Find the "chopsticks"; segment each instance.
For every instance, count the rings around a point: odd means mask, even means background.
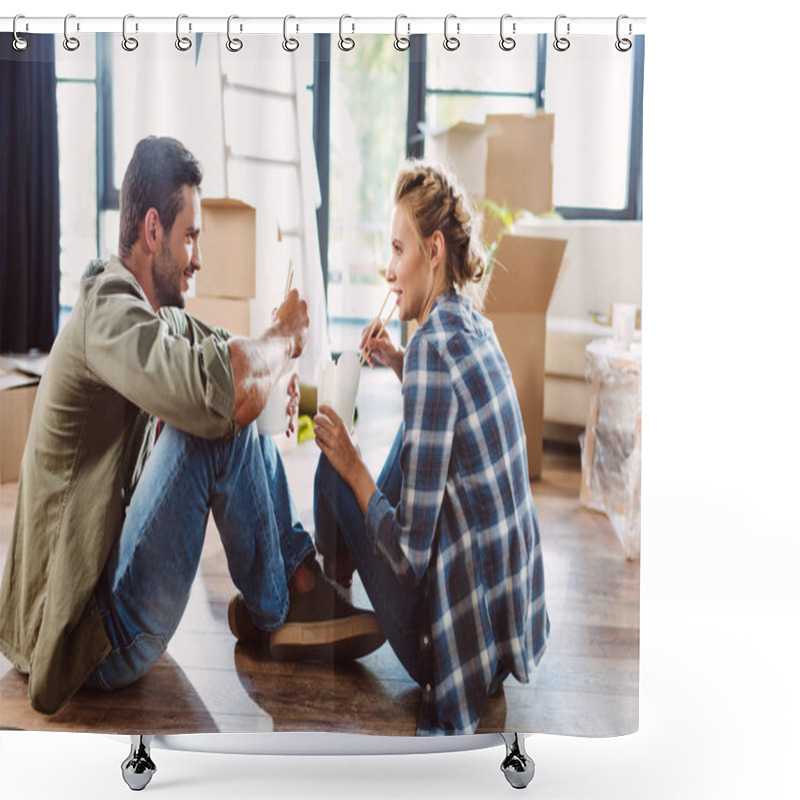
[[[371,338],[377,321],[379,320],[387,302],[392,294],[392,289],[390,288],[378,313],[371,325],[366,338],[365,347],[360,356],[360,365],[363,366],[367,363],[368,354],[366,348],[367,344]],[[397,307],[397,303],[395,303],[386,319],[382,323],[380,328],[375,336],[376,339],[382,334],[393,315]]]
[[[284,300],[288,298],[289,292],[290,292],[293,278],[293,270],[292,261],[290,258],[284,297]]]
[[[293,270],[292,261],[290,258],[289,263],[287,278],[284,295],[284,302],[287,298],[291,289],[293,277]],[[283,240],[282,235],[282,231],[279,223],[277,223],[277,240],[280,244]]]

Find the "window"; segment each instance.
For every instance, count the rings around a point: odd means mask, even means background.
[[[539,37],[521,37],[513,50],[506,52],[500,50],[494,37],[483,36],[479,37],[464,37],[456,51],[446,51],[436,37],[428,39],[425,53],[427,74],[425,117],[426,126],[433,131],[447,128],[461,121],[482,123],[487,114],[504,113],[533,114],[541,102],[537,82],[540,44]]]
[[[614,37],[596,36],[573,36],[570,59],[550,46],[547,50],[544,110],[555,114],[553,201],[557,211],[568,219],[641,219],[642,84],[644,51],[644,36],[634,37],[633,51],[620,53],[613,46]]]
[[[331,48],[330,69],[330,145],[327,295],[331,344],[334,351],[357,348],[363,325],[378,312],[386,295],[386,286],[380,273],[390,256],[389,232],[391,213],[390,191],[394,174],[405,155],[408,82],[407,60],[393,48],[394,38],[383,35],[367,35],[358,37],[358,46],[345,53],[337,47]]]
[[[613,37],[573,36],[569,54],[556,52],[548,35],[518,38],[513,51],[500,51],[493,37],[464,37],[457,51],[446,52],[438,39],[431,38],[424,51],[427,64],[424,113],[418,121],[433,131],[444,129],[460,121],[481,122],[488,113],[531,113],[542,108],[556,117],[553,151],[553,200],[557,213],[571,219],[641,219],[641,132],[644,37],[634,37],[634,52],[620,53],[613,48]]]
[[[88,263],[97,256],[98,248],[96,170],[97,135],[96,130],[96,81],[97,73],[93,38],[85,37],[79,50],[71,53],[56,47],[57,108],[58,118],[60,204],[60,305],[63,317],[72,307],[77,298],[80,279]]]
[[[424,131],[442,130],[459,121],[480,121],[491,113],[532,113],[541,108],[558,116],[554,141],[554,209],[566,219],[641,219],[642,90],[645,37],[636,35],[632,52],[618,53],[613,46],[613,37],[573,36],[569,55],[554,50],[550,36],[519,37],[513,51],[501,52],[494,37],[463,37],[457,51],[445,51],[440,38],[415,35],[405,58],[392,49],[392,37],[359,37],[355,50],[340,54],[328,36],[317,36],[318,70],[314,85],[316,116],[315,136],[323,203],[318,217],[324,274],[327,282],[332,332],[339,325],[350,327],[369,318],[381,302],[373,265],[382,263],[388,251],[379,231],[388,227],[388,194],[401,147],[400,134],[406,129],[405,151],[409,155],[424,156]],[[596,70],[598,60],[611,64],[610,69]],[[358,294],[353,286],[373,287]],[[344,343],[332,334],[336,346]],[[362,60],[354,59],[360,48]]]

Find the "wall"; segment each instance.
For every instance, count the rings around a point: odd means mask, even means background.
[[[518,224],[515,230],[522,234],[556,238],[566,238],[568,242],[562,266],[548,310],[548,317],[555,318],[563,317],[589,320],[588,311],[608,313],[612,302],[623,302],[641,305],[642,289],[642,221],[564,220],[537,222],[533,224]]]
[[[556,220],[517,225],[516,230],[522,234],[567,239],[567,247],[547,315],[547,337],[545,355],[545,384],[544,413],[546,437],[575,441],[575,428],[584,426],[588,407],[588,390],[584,379],[586,345],[597,336],[609,335],[611,330],[591,321],[590,311],[606,315],[614,302],[631,303],[641,307],[642,295],[642,225],[641,221]]]

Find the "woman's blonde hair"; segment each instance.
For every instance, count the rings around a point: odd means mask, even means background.
[[[478,234],[479,219],[472,208],[468,198],[451,173],[443,166],[412,159],[402,165],[396,176],[394,188],[394,204],[403,204],[414,227],[422,240],[429,238],[437,229],[443,235],[447,257],[446,272],[449,284],[461,290],[473,284],[481,284],[486,268],[486,253]]]

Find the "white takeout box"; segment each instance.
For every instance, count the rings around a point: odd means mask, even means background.
[[[318,410],[323,405],[331,406],[342,419],[348,429],[352,430],[361,369],[359,357],[357,351],[343,351],[336,362],[331,359],[321,359],[319,364],[318,385]]]

